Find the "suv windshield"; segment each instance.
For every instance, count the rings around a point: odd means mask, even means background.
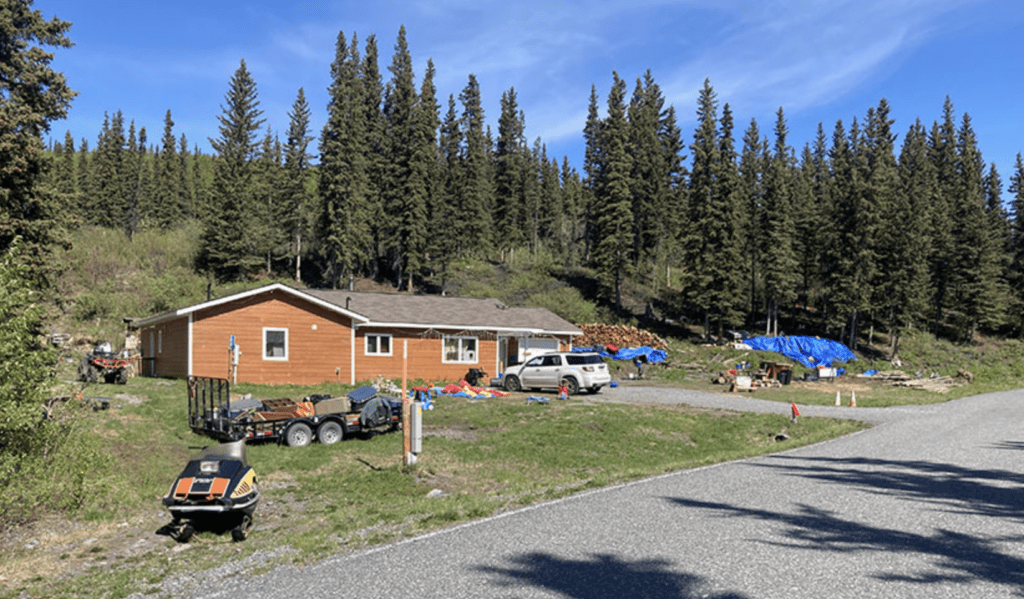
[[[569,365],[574,365],[595,364],[602,363],[601,357],[597,354],[590,354],[582,355],[576,354],[578,355],[570,355],[565,357]]]

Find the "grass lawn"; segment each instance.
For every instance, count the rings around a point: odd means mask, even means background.
[[[189,447],[209,442],[187,430],[185,382],[136,378],[124,386],[92,386],[86,392],[109,397],[111,409],[89,413],[86,424],[102,441],[102,451],[109,455],[108,469],[96,473],[85,505],[74,518],[48,517],[10,533],[0,545],[0,597],[119,597],[138,592],[160,595],[162,581],[207,570],[230,561],[249,573],[280,563],[303,563],[579,492],[668,472],[773,452],[828,439],[862,429],[865,424],[834,419],[803,418],[795,426],[786,416],[705,410],[679,406],[632,405],[592,402],[584,395],[543,405],[525,403],[525,394],[493,399],[439,398],[433,410],[424,412],[423,451],[414,467],[403,465],[401,432],[351,439],[329,446],[314,444],[300,449],[268,444],[249,446],[248,456],[260,479],[261,503],[255,514],[256,525],[246,543],[232,543],[229,535],[202,534],[185,546],[155,532],[170,519],[159,501],[190,455]],[[345,393],[347,386],[283,387],[238,386],[237,390],[261,397],[297,397],[314,392]],[[247,568],[245,558],[256,554],[260,566]],[[789,436],[784,442],[775,440],[781,432]]]

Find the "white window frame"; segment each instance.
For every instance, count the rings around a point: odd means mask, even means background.
[[[162,354],[162,345],[163,347],[162,339],[163,335],[162,334],[162,329],[158,331],[158,348],[157,353]]]
[[[263,327],[262,331],[262,349],[261,351],[264,361],[287,361],[289,353],[289,335],[288,328],[280,327]],[[284,356],[267,356],[268,344],[268,332],[284,332]]]
[[[365,333],[364,350],[364,355],[371,356],[392,356],[394,347],[392,335],[383,333]],[[383,337],[388,339],[388,349],[386,352],[380,351],[380,341]],[[370,342],[371,338],[375,338],[376,340],[374,344],[375,351],[370,351]]]
[[[478,364],[480,347],[478,337],[465,336],[446,335],[442,337],[442,363],[449,364]],[[454,360],[449,360],[447,356],[447,348],[449,340],[457,340],[458,343],[457,347],[458,359]],[[470,350],[466,348],[464,342],[470,340],[473,342],[474,349]]]

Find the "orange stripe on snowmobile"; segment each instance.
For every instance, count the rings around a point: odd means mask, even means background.
[[[179,480],[174,493],[175,497],[187,497],[190,490],[193,482],[193,478],[189,477],[179,479]]]
[[[215,478],[210,488],[209,496],[214,497],[219,497],[223,496],[231,480],[227,478]]]

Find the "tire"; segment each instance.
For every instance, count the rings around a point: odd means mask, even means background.
[[[344,432],[342,426],[337,422],[332,420],[321,423],[317,428],[316,435],[319,442],[324,445],[330,445],[336,443],[344,438]]]
[[[116,376],[116,383],[122,385],[126,384],[128,380],[128,373],[127,369],[123,368],[118,370]]]
[[[580,388],[578,383],[575,378],[569,377],[563,380],[569,396],[575,395],[579,392]]]
[[[506,391],[511,392],[517,392],[521,391],[522,387],[520,381],[518,377],[514,375],[506,375],[503,385]]]
[[[290,447],[303,447],[307,445],[312,441],[313,435],[311,428],[306,424],[301,422],[297,422],[288,427],[285,434],[285,443]]]

